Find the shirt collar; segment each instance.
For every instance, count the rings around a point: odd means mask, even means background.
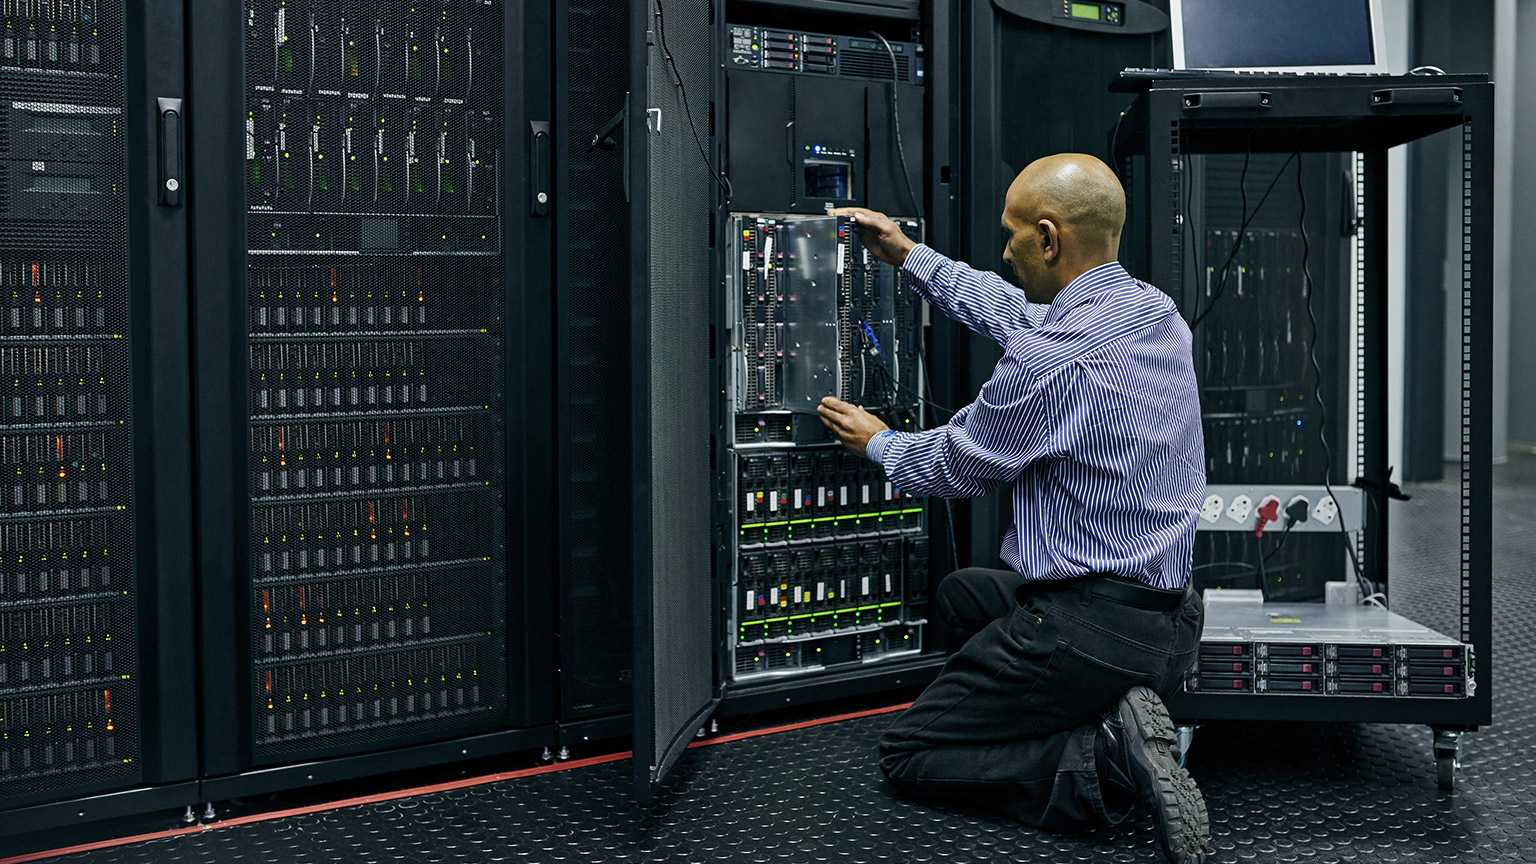
[[[1048,325],[1059,320],[1076,307],[1090,300],[1094,296],[1105,289],[1128,284],[1133,280],[1118,261],[1111,261],[1085,272],[1071,282],[1060,291],[1049,306],[1044,323]]]

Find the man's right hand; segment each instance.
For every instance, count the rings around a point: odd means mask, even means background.
[[[863,208],[850,207],[831,210],[831,215],[851,217],[858,226],[861,242],[881,261],[898,267],[902,265],[906,257],[917,244],[905,236],[895,222],[882,213]]]

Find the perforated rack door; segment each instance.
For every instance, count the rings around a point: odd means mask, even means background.
[[[709,95],[709,9],[706,0],[667,3],[664,21],[659,5],[646,0],[631,0],[631,80],[637,86],[629,101],[631,176],[637,178],[631,197],[631,293],[634,468],[635,776],[638,796],[647,801],[716,701],[713,681],[709,461],[709,354],[711,180],[684,116],[687,111],[702,112]],[[644,37],[651,26],[663,31],[671,58]],[[690,93],[688,106],[673,76],[674,67]]]
[[[0,387],[0,625],[0,807],[129,783],[142,769],[140,668],[132,493],[132,380],[128,316],[130,300],[125,193],[123,10],[120,2],[7,5],[0,55]]]
[[[249,529],[246,699],[253,761],[258,764],[448,737],[500,725],[506,716],[505,311],[498,174],[502,137],[502,0],[405,0],[305,2],[247,0],[245,24]]]

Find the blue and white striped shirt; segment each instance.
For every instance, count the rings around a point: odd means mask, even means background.
[[[1113,573],[1163,588],[1182,588],[1189,580],[1196,523],[1205,488],[1200,406],[1192,364],[1190,332],[1170,298],[1112,262],[1088,271],[1067,285],[1048,307],[1029,303],[1022,292],[991,272],[979,272],[919,244],[903,264],[917,293],[961,324],[999,343],[1006,352],[978,397],[943,426],[920,433],[883,433],[872,440],[867,453],[905,493],[949,498],[982,496],[1003,483],[1013,482],[1013,523],[1000,550],[1003,562],[1030,580],[1066,579],[1093,573]]]

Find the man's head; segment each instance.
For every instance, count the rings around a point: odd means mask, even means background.
[[[1021,171],[1008,190],[1002,220],[1003,230],[1010,237],[1004,253],[1030,303],[1050,303],[1061,289],[1084,272],[1117,259],[1120,236],[1124,224],[1126,208],[1123,190],[1115,173],[1099,159],[1086,154],[1061,154],[1037,160]]]

